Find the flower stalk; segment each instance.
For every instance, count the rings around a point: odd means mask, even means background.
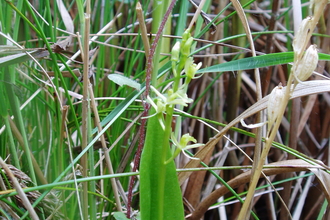
[[[195,64],[189,56],[193,39],[190,34],[190,29],[184,33],[183,39],[181,43],[176,43],[172,49],[172,57],[171,57],[173,77],[173,86],[165,91],[160,91],[156,89],[158,85],[145,83],[147,87],[149,84],[151,93],[146,93],[147,101],[146,105],[151,107],[150,116],[143,115],[143,121],[148,118],[148,122],[145,142],[143,151],[141,156],[140,173],[140,199],[141,219],[184,219],[184,214],[181,191],[175,168],[174,158],[182,151],[195,147],[199,147],[203,144],[195,144],[187,145],[191,141],[195,143],[198,142],[188,134],[184,135],[179,141],[173,136],[172,125],[174,110],[175,106],[186,106],[194,101],[188,97],[186,92],[189,83],[194,77],[201,64]],[[185,73],[184,77],[185,82],[182,86],[181,79],[181,73]],[[170,138],[173,143],[173,150],[170,149]],[[147,70],[147,74],[151,72]]]

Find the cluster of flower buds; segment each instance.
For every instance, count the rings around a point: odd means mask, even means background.
[[[188,84],[195,76],[195,74],[200,67],[201,67],[202,63],[199,63],[198,65],[194,63],[193,58],[189,56],[191,52],[191,48],[193,41],[193,37],[191,37],[190,31],[188,28],[183,34],[181,42],[176,42],[172,49],[171,53],[172,69],[175,78],[176,77],[178,76],[178,72],[182,70],[184,68],[187,78],[188,83],[185,84]]]

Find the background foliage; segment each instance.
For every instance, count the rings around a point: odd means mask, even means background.
[[[116,211],[125,212],[127,208],[127,195],[129,178],[133,175],[131,166],[137,147],[142,106],[140,100],[143,89],[137,90],[128,86],[118,86],[107,78],[109,74],[118,73],[141,83],[145,83],[145,51],[135,8],[137,1],[107,1],[91,0],[90,17],[85,14],[87,8],[83,1],[32,1],[22,0],[14,1],[0,0],[0,108],[2,119],[0,123],[0,155],[17,178],[22,188],[31,187],[25,190],[27,197],[33,204],[40,219],[55,218],[79,219],[89,215],[91,219],[113,219],[112,213]],[[293,18],[294,3],[290,1],[241,1],[251,30],[257,55],[270,55],[263,60],[245,59],[251,57],[251,50],[242,24],[230,2],[214,0],[206,1],[203,9],[216,26],[216,31],[200,17],[194,26],[193,33],[195,40],[193,56],[196,63],[203,62],[201,78],[193,80],[188,90],[188,96],[194,100],[174,122],[172,126],[180,125],[180,134],[190,133],[200,143],[205,143],[241,113],[257,102],[253,68],[260,68],[262,95],[266,96],[280,82],[285,86],[293,59],[292,49],[293,31],[296,25]],[[326,219],[328,215],[329,177],[325,171],[329,162],[330,107],[329,91],[300,98],[297,104],[289,103],[273,146],[267,158],[267,163],[277,162],[266,175],[271,175],[266,182],[261,178],[253,205],[254,217],[261,219],[303,219]],[[244,172],[252,164],[247,155],[253,159],[255,132],[236,123],[237,128],[231,129],[227,134],[232,143],[223,138],[203,160],[209,169],[192,173],[181,187],[185,206],[185,215],[190,216],[203,201],[211,201],[212,192],[221,186],[233,183],[231,194],[218,193],[209,211],[204,215],[204,219],[235,219],[242,205],[237,196],[245,196],[248,188],[249,175]],[[188,0],[181,0],[176,3],[170,21],[165,28],[163,40],[159,47],[160,53],[158,71],[162,89],[171,82],[169,51],[187,27],[196,10]],[[8,219],[22,218],[35,219],[28,210],[28,205],[12,191],[14,184],[2,168],[0,204],[0,215]],[[313,75],[310,80],[323,79],[321,75],[328,77],[329,65],[329,7],[327,5],[310,42],[319,46],[319,52],[325,53],[316,70],[320,75]],[[162,18],[160,11],[166,9],[169,3],[165,0],[158,4],[147,0],[141,2],[150,43],[153,39]],[[87,117],[82,117],[83,107],[83,75],[88,58],[90,65],[89,72],[91,101],[87,103]],[[139,180],[134,184],[132,208],[135,215],[139,209]],[[302,19],[310,15],[309,1],[301,1]],[[183,168],[189,159],[181,155],[175,161],[178,168]],[[100,137],[103,133],[108,149],[102,148]],[[245,118],[247,125],[255,122],[255,117]],[[87,146],[83,140],[84,128],[87,132]],[[314,159],[321,161],[326,165],[316,164]],[[100,133],[97,129],[97,125],[102,126]],[[90,18],[90,30],[86,23]],[[90,126],[82,125],[85,120]],[[287,161],[299,158],[304,160]]]

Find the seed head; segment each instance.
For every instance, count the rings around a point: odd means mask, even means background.
[[[279,106],[282,101],[283,101],[284,95],[284,90],[281,84],[281,82],[279,85],[274,88],[269,96],[267,111],[268,111],[268,130],[270,130],[270,129],[275,122],[278,116],[279,112]]]
[[[309,16],[303,20],[300,25],[299,28],[298,32],[295,35],[293,42],[293,47],[295,54],[297,54],[299,57],[305,49],[307,44],[309,40],[309,35],[312,30],[313,26],[312,18],[313,17]]]
[[[316,67],[318,63],[318,54],[316,45],[311,45],[307,50],[304,55],[302,59],[299,62],[294,74],[298,80],[299,81],[304,81],[308,79],[312,74]]]

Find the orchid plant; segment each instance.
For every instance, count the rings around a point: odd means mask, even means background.
[[[189,29],[184,32],[182,41],[175,44],[172,50],[171,62],[173,77],[173,82],[172,86],[164,91],[157,90],[157,85],[150,85],[151,95],[147,95],[147,101],[151,106],[150,115],[144,118],[148,118],[148,122],[145,143],[141,157],[140,170],[140,210],[142,219],[184,219],[184,213],[181,192],[176,172],[176,167],[173,159],[182,152],[186,155],[184,151],[192,148],[204,146],[196,141],[197,140],[188,134],[184,134],[181,138],[177,139],[172,130],[172,120],[174,116],[175,107],[182,106],[186,107],[194,101],[187,94],[187,89],[190,81],[195,78],[196,71],[201,67],[201,63],[195,64],[192,57],[189,56],[193,39],[190,34]],[[181,75],[185,76],[183,85],[181,82]],[[170,140],[173,144],[173,150],[170,149]],[[199,159],[191,157],[187,156],[192,159]],[[188,144],[192,142],[195,144]]]

